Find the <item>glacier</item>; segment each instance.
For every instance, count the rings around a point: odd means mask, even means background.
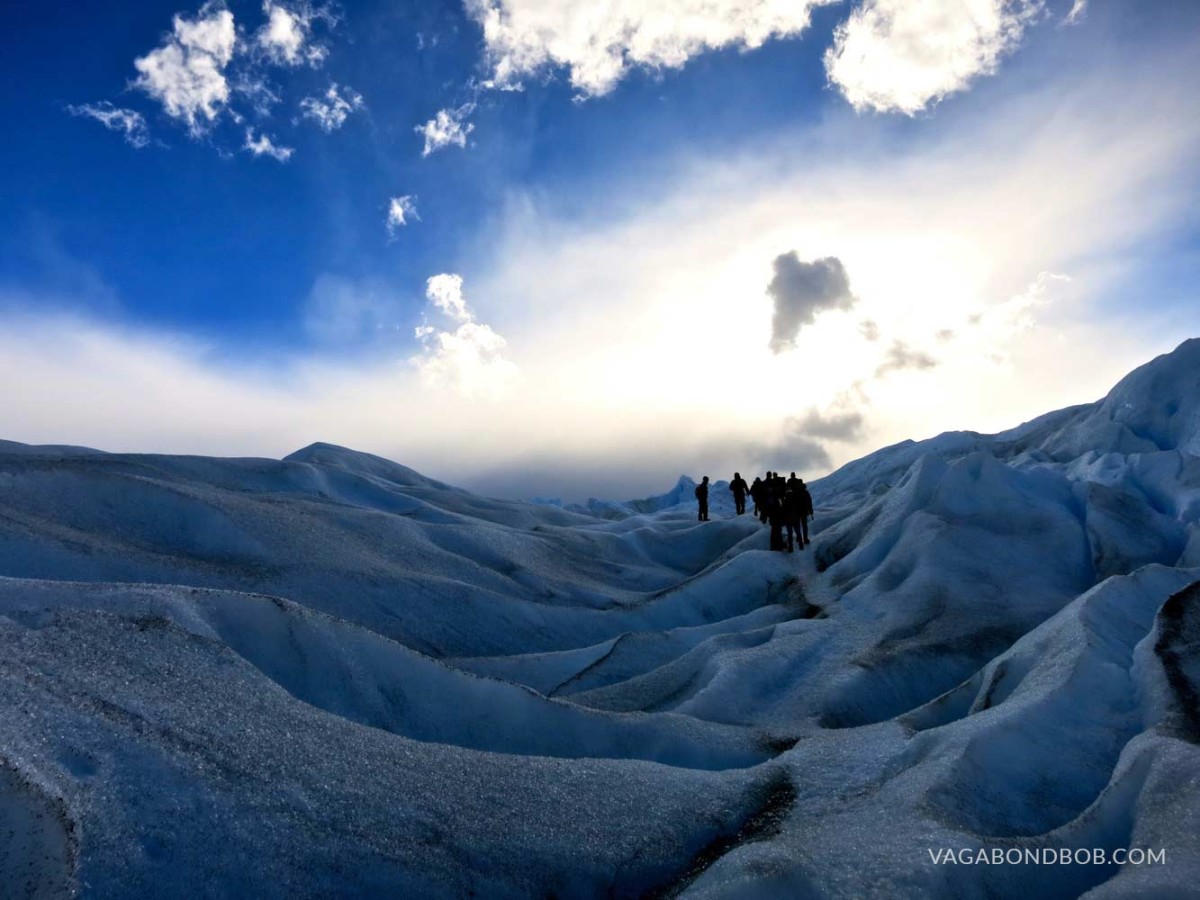
[[[1133,371],[1100,401],[1050,413],[998,435],[957,432],[883,448],[810,484],[817,506],[812,547],[800,554],[770,553],[767,530],[749,515],[735,518],[725,482],[713,483],[710,523],[697,523],[689,477],[657,497],[570,505],[487,499],[370,454],[318,443],[280,460],[144,455],[0,442],[0,895],[18,897],[981,897],[1193,897],[1200,877],[1200,338]],[[965,864],[934,861],[943,849],[991,854],[1104,853],[1100,862]],[[1127,847],[1163,852],[1160,863],[1118,865],[1111,853]]]

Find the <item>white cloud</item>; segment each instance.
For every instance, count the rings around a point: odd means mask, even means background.
[[[1050,272],[1040,272],[1030,283],[1017,293],[1000,301],[988,304],[968,316],[966,322],[967,327],[956,330],[956,339],[969,344],[976,340],[980,331],[986,335],[1003,338],[1003,342],[1009,342],[1035,327],[1038,316],[1057,302],[1061,302],[1069,296],[1068,289],[1074,280],[1066,275]],[[993,347],[993,359],[1004,359],[1003,355],[996,352]]]
[[[229,99],[230,88],[224,72],[234,56],[238,41],[233,14],[218,1],[204,4],[194,20],[178,14],[174,17],[172,31],[163,45],[133,63],[140,74],[133,84],[160,102],[169,115],[185,122],[193,137],[202,134],[214,121]]]
[[[277,0],[264,0],[263,9],[268,21],[257,32],[256,41],[263,54],[272,62],[279,65],[292,67],[305,64],[315,67],[323,63],[328,54],[328,48],[312,40],[313,22],[320,18],[332,23],[332,14],[324,7],[316,8],[307,2],[282,3]]]
[[[428,278],[426,293],[427,299],[438,310],[456,322],[463,323],[472,321],[472,315],[467,309],[463,292],[463,280],[460,275],[444,273]]]
[[[609,92],[632,67],[679,68],[700,52],[732,46],[755,49],[771,38],[797,36],[809,25],[811,9],[838,0],[660,0],[650,3],[645,0],[465,0],[468,13],[482,26],[494,87],[518,88],[524,79],[547,67],[569,68],[571,82],[583,95],[596,96]]]
[[[287,162],[294,153],[294,148],[276,145],[270,137],[264,133],[257,138],[254,137],[254,131],[251,127],[246,130],[244,149],[256,157],[268,156],[280,162]]]
[[[442,316],[451,320],[454,330],[440,330],[426,322],[415,329],[415,335],[423,345],[423,353],[410,360],[416,367],[424,384],[430,387],[452,387],[469,396],[481,394],[498,395],[511,386],[519,371],[516,365],[506,358],[507,341],[487,325],[477,322],[473,313],[466,305],[462,290],[463,281],[460,275],[445,273],[428,278],[426,296],[429,304]]]
[[[995,73],[1001,59],[1018,45],[1026,28],[1042,11],[1042,0],[866,0],[836,32],[834,46],[827,51],[824,62],[830,80],[857,110],[895,111],[913,115],[950,94],[965,90],[974,78]]]
[[[341,89],[333,82],[322,98],[306,97],[300,103],[303,118],[310,119],[326,132],[331,132],[341,127],[352,112],[364,108],[365,104],[361,95],[348,87]]]
[[[467,137],[475,127],[465,119],[474,111],[474,104],[469,103],[454,109],[443,109],[437,112],[434,118],[414,129],[424,137],[423,158],[438,150],[450,146],[466,147]]]
[[[398,229],[407,225],[412,220],[420,221],[415,203],[416,197],[412,195],[405,195],[390,198],[386,219],[386,225],[389,235],[394,236]]]
[[[66,108],[71,115],[92,118],[102,123],[107,129],[122,133],[127,143],[137,148],[143,148],[149,145],[150,141],[149,129],[143,116],[135,111],[118,107],[107,101],[94,104],[71,105]]]
[[[265,118],[271,115],[272,107],[281,101],[281,97],[259,72],[253,68],[230,74],[230,85],[232,92],[245,100],[258,117]],[[241,124],[244,116],[231,105],[228,109],[229,115],[235,124]]]

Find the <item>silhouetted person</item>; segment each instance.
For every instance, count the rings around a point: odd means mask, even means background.
[[[808,520],[814,515],[813,499],[802,479],[798,479],[799,485],[796,491],[798,501],[799,521],[802,539],[802,547],[811,543],[809,536]]]
[[[775,493],[771,492],[768,496],[766,505],[765,516],[770,525],[770,549],[775,552],[784,550],[783,535],[784,518],[782,498]]]
[[[708,500],[709,478],[706,474],[700,484],[696,486],[695,495],[698,501],[698,517],[699,521],[709,521],[708,508]]]
[[[760,516],[760,507],[763,502],[762,496],[763,492],[763,483],[761,477],[755,476],[753,484],[749,487],[749,492],[754,505],[753,514],[756,518]]]
[[[769,518],[769,510],[772,500],[775,496],[773,473],[768,470],[762,483],[760,497],[758,504],[759,514],[761,521],[767,525]]]
[[[802,503],[799,493],[789,489],[783,494],[782,509],[782,517],[787,539],[787,549],[789,553],[793,552],[795,540],[799,543],[800,550],[804,551],[805,541],[801,536],[801,515],[800,511]]]
[[[750,489],[748,484],[740,475],[740,473],[735,472],[734,479],[730,482],[729,489],[734,494],[736,515],[741,515],[745,513],[745,506],[746,496]]]
[[[796,474],[793,470],[786,482],[786,486],[788,490],[796,490],[804,484],[801,479],[797,478]]]

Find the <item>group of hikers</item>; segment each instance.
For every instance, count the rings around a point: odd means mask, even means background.
[[[765,524],[770,524],[770,550],[793,552],[797,543],[801,551],[810,543],[808,524],[814,513],[813,500],[803,480],[793,472],[785,479],[780,473],[768,471],[764,477],[756,477],[750,485],[736,471],[728,489],[733,493],[737,516],[746,512],[746,498],[750,498],[753,504],[753,514]],[[699,521],[709,521],[708,508],[709,476],[705,475],[694,491],[699,507]]]

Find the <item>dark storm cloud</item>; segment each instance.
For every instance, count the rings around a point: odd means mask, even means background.
[[[842,442],[850,442],[860,439],[864,432],[864,418],[862,414],[854,411],[820,413],[813,408],[803,416],[788,419],[788,433],[808,438],[830,440]]]
[[[782,444],[769,448],[764,448],[764,464],[759,468],[783,471],[800,471],[809,472],[820,469],[828,469],[831,465],[831,459],[826,449],[820,442],[793,431],[789,430]]]
[[[849,310],[857,301],[851,292],[846,269],[837,257],[827,257],[810,262],[802,261],[795,250],[778,256],[773,262],[774,274],[767,290],[774,303],[771,349],[777,354],[792,345],[802,327],[814,322],[816,314],[824,310]]]

